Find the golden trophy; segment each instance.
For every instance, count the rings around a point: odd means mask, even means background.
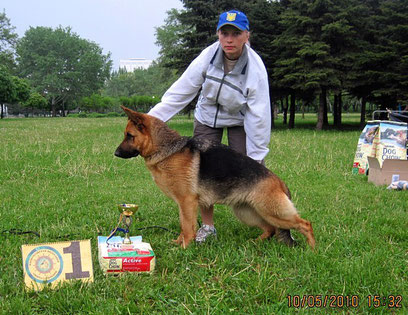
[[[119,203],[118,208],[120,212],[120,217],[122,222],[126,228],[125,231],[125,236],[123,242],[125,244],[130,244],[132,243],[129,237],[129,229],[133,221],[132,217],[134,214],[138,209],[138,205],[134,204],[120,204]]]

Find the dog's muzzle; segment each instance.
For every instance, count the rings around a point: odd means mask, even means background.
[[[135,150],[127,151],[129,150],[123,150],[120,145],[116,150],[114,154],[116,156],[122,158],[127,159],[138,156],[140,153],[139,151]]]

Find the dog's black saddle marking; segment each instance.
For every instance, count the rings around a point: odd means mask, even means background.
[[[200,178],[204,180],[214,180],[218,182],[222,182],[244,180],[249,184],[267,176],[268,174],[267,169],[254,160],[235,151],[223,145],[218,145],[209,148],[205,151],[200,152]]]
[[[249,189],[263,178],[270,176],[271,172],[266,168],[254,160],[237,152],[225,145],[212,143],[206,140],[191,138],[186,145],[192,152],[199,152],[200,156],[199,177],[199,181],[209,188],[213,190],[220,198],[224,198],[230,194],[233,190],[245,187]],[[205,185],[206,182],[210,185]]]

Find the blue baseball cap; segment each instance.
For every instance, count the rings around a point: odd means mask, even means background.
[[[222,27],[226,25],[231,25],[243,31],[247,30],[248,32],[249,30],[249,22],[246,15],[242,12],[235,10],[230,10],[232,11],[228,11],[221,14],[219,20],[217,27],[217,31]]]

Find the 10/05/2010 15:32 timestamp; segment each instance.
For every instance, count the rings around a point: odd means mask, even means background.
[[[369,295],[362,299],[357,295],[302,295],[304,296],[296,295],[287,295],[288,307],[299,308],[306,308],[304,307],[313,308],[323,308],[327,307],[332,308],[356,308],[362,305],[363,301],[367,307],[372,308],[386,307],[389,308],[397,309],[402,307],[402,295],[387,295],[383,296],[379,295]]]

